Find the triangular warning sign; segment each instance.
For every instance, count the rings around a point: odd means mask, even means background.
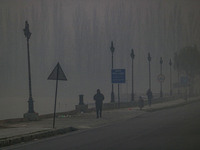
[[[48,80],[67,80],[67,79],[59,63],[58,63],[51,73],[48,78]]]

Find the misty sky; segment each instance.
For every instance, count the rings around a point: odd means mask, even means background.
[[[151,66],[152,70],[152,90],[155,94],[159,92],[159,83],[156,78],[159,73],[159,60],[162,55],[163,59],[163,73],[166,77],[163,87],[163,93],[169,93],[169,59],[173,58],[174,52],[186,46],[190,46],[196,44],[199,50],[200,44],[200,1],[196,0],[50,0],[46,1],[42,0],[0,0],[0,66],[1,70],[0,79],[0,108],[1,114],[0,119],[10,115],[9,117],[20,117],[27,111],[28,89],[27,53],[26,40],[23,31],[25,24],[25,20],[28,20],[32,35],[30,39],[30,48],[32,83],[32,90],[35,108],[39,114],[52,112],[54,103],[55,85],[55,81],[50,81],[46,79],[58,62],[59,62],[69,81],[60,81],[58,89],[58,100],[60,111],[74,109],[74,105],[78,103],[78,95],[83,93],[85,102],[91,103],[97,88],[101,89],[105,96],[105,102],[110,102],[111,84],[111,54],[110,49],[111,41],[113,41],[115,49],[114,56],[114,68],[126,69],[126,84],[120,84],[120,90],[121,94],[131,93],[131,59],[130,55],[132,47],[135,53],[134,66],[134,88],[136,93],[144,93],[148,88],[148,66],[147,55],[150,51],[152,58]],[[173,80],[176,80],[176,72],[174,72]],[[117,94],[117,85],[115,85],[115,94]]]

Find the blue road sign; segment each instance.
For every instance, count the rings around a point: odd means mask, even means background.
[[[125,69],[112,69],[112,83],[125,83]]]
[[[165,78],[166,77],[162,74],[159,74],[157,77],[158,81],[160,82],[164,82]]]
[[[180,81],[181,85],[183,86],[187,86],[189,83],[189,78],[186,76],[181,76]]]

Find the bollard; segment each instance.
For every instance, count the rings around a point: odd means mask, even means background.
[[[84,95],[79,95],[79,105],[84,105],[83,98]]]
[[[81,112],[87,112],[88,108],[88,105],[85,105],[83,100],[83,96],[85,95],[82,94],[80,95],[79,96],[79,104],[75,106],[76,111]]]

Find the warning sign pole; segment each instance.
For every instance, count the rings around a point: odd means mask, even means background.
[[[59,65],[57,68],[57,74],[56,81],[56,85],[55,98],[54,111],[53,124],[53,128],[55,128],[55,123],[56,109],[56,105],[57,95],[58,81],[59,69]]]
[[[58,80],[67,80],[67,79],[59,63],[58,63],[54,69],[53,70],[51,74],[49,75],[48,80],[56,80],[56,85],[55,98],[54,109],[53,124],[53,128],[55,128],[55,122],[56,112],[56,108],[57,94],[58,84]]]

